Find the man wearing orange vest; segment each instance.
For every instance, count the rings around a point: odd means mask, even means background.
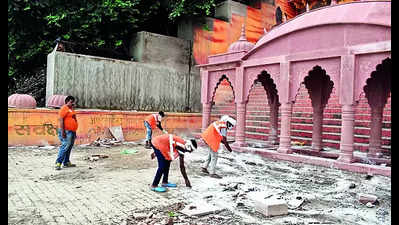
[[[150,189],[156,192],[165,192],[167,187],[175,187],[178,185],[168,182],[168,179],[170,164],[174,159],[179,158],[180,164],[180,169],[181,173],[184,178],[187,187],[191,187],[191,184],[188,178],[185,170],[184,161],[184,152],[191,152],[197,148],[197,144],[194,139],[186,140],[180,137],[176,136],[172,134],[164,134],[154,138],[151,144],[158,161],[158,168],[152,184]],[[157,187],[160,181],[163,175],[162,183],[161,187]]]
[[[157,114],[152,114],[146,117],[144,123],[145,128],[146,126],[146,141],[145,148],[150,149],[151,149],[151,145],[152,131],[154,129],[157,127],[162,131],[165,133],[167,133],[167,131],[162,128],[161,123],[162,118],[166,117],[163,111],[161,111]]]
[[[219,121],[216,121],[209,125],[209,127],[200,135],[204,141],[209,147],[209,153],[207,158],[205,162],[202,167],[201,171],[208,174],[212,177],[216,178],[220,178],[222,177],[215,173],[216,164],[218,157],[218,151],[220,146],[220,142],[224,144],[228,151],[233,152],[227,141],[227,129],[232,129],[236,124],[236,120],[231,117],[227,115],[223,115]],[[210,166],[209,172],[208,170],[208,166]]]

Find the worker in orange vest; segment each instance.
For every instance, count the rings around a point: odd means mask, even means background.
[[[154,129],[157,127],[162,131],[165,133],[167,133],[167,131],[163,129],[161,125],[161,121],[165,116],[164,112],[162,111],[161,111],[157,114],[152,114],[146,117],[144,123],[145,128],[146,126],[146,141],[145,148],[147,149],[151,149],[151,145],[152,131]]]
[[[168,179],[170,164],[174,159],[179,158],[180,164],[180,170],[182,175],[185,180],[186,187],[191,187],[191,184],[188,178],[185,170],[184,161],[184,154],[187,152],[191,152],[197,149],[197,144],[194,139],[186,140],[182,138],[172,134],[162,134],[164,135],[157,136],[153,139],[151,144],[158,161],[158,168],[152,184],[150,189],[156,192],[165,192],[167,187],[175,187],[178,185],[168,182]],[[157,187],[160,181],[163,175],[162,183],[161,187]]]
[[[204,141],[209,147],[209,151],[208,156],[206,160],[201,169],[201,171],[207,174],[210,174],[211,177],[218,178],[222,177],[215,173],[217,158],[218,160],[218,151],[220,147],[220,143],[224,144],[228,151],[232,152],[232,150],[228,143],[226,138],[228,129],[232,129],[236,124],[236,120],[231,117],[227,115],[223,115],[219,121],[216,121],[209,125],[207,129],[200,135]],[[208,166],[210,166],[209,172],[208,170]]]

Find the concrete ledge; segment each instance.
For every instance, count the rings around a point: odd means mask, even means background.
[[[240,147],[232,146],[232,149],[238,152],[252,153],[257,154],[261,156],[273,159],[284,160],[294,162],[304,163],[309,164],[327,167],[345,170],[353,172],[361,173],[374,174],[386,176],[391,177],[391,168],[389,167],[371,165],[359,163],[349,163],[341,162],[336,160],[304,155],[292,154],[286,154],[271,150],[262,149],[246,147]]]

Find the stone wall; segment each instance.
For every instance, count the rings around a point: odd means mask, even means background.
[[[54,51],[48,55],[47,66],[46,101],[52,95],[56,94],[67,95],[71,95],[77,97],[77,106],[81,108],[89,108],[121,110],[157,111],[162,110],[168,112],[181,112],[185,111],[196,112],[200,112],[201,108],[200,99],[200,78],[196,71],[187,72],[182,69],[177,69],[173,66],[160,65],[156,64],[117,60],[105,58]]]
[[[150,114],[150,112],[142,112],[99,110],[92,110],[76,109],[78,125],[76,144],[83,144],[90,143],[98,138],[109,137],[107,133],[108,128],[114,126],[121,126],[126,141],[134,141],[141,140],[145,138],[144,118]],[[36,109],[22,109],[8,108],[8,146],[25,145],[25,146],[38,145],[57,145],[60,143],[57,135],[58,121],[58,110],[42,108]],[[195,113],[166,113],[167,117],[162,122],[162,126],[169,132],[184,137],[194,137],[194,133],[200,129],[202,120],[201,114]],[[163,133],[158,129],[153,130],[153,136],[157,136]]]

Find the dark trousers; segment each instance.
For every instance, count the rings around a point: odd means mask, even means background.
[[[153,147],[155,155],[156,155],[158,162],[158,168],[154,179],[152,185],[154,186],[158,186],[159,183],[162,176],[163,176],[163,178],[162,182],[164,183],[168,183],[168,177],[170,166],[171,161],[170,160],[166,160],[160,151],[154,147]]]

